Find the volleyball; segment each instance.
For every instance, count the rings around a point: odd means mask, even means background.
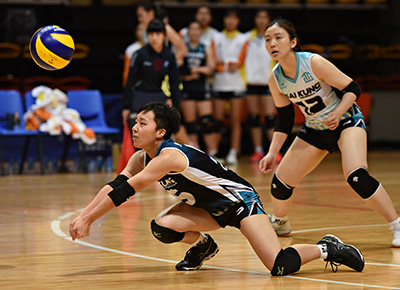
[[[37,65],[46,70],[58,70],[63,68],[68,65],[72,58],[75,50],[75,45],[73,40],[69,33],[59,26],[53,25],[46,26],[39,29],[35,32],[30,41],[29,48],[31,56]]]

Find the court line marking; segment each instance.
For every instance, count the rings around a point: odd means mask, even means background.
[[[79,240],[72,241],[71,237],[62,231],[60,226],[62,221],[66,219],[76,213],[77,212],[69,212],[59,217],[52,221],[51,226],[52,231],[57,235],[69,241],[93,248],[118,254],[150,260],[175,264],[179,262],[176,261],[131,253],[101,246]],[[400,289],[397,287],[381,286],[365,284],[320,279],[310,278],[291,276],[282,276],[282,278],[294,279],[325,283],[345,285],[363,287],[383,289]],[[202,267],[204,268],[222,270],[234,272],[238,272],[250,274],[263,275],[270,275],[269,273],[265,272],[250,271],[230,268],[203,265]],[[298,231],[293,231],[293,233],[307,232],[314,231],[330,229],[336,229],[360,227],[368,227],[368,225],[363,225],[361,226],[354,226],[338,227],[315,229],[304,230]],[[387,266],[396,267],[400,267],[400,265],[393,264],[371,263],[365,263],[366,265]],[[383,226],[381,225],[369,225],[372,226]]]

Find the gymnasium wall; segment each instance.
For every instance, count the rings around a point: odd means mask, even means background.
[[[11,61],[0,60],[0,76],[9,74],[22,78],[38,75],[49,75],[56,78],[71,75],[82,75],[90,78],[92,87],[100,90],[104,93],[121,93],[123,54],[126,47],[134,41],[134,30],[137,23],[134,5],[128,6],[103,6],[101,1],[91,1],[100,4],[87,6],[41,5],[9,5],[0,4],[0,13],[1,25],[0,41],[14,42],[23,45],[29,43],[29,38],[38,27],[53,24],[61,26],[71,34],[76,42],[88,45],[90,49],[88,57],[84,59],[74,59],[65,69],[54,72],[48,72],[38,68],[30,58],[15,59]],[[322,5],[282,5],[271,2],[267,6],[273,17],[281,17],[289,19],[295,24],[302,44],[316,43],[325,47],[338,43],[346,44],[355,49],[361,45],[374,43],[383,47],[400,43],[400,24],[398,19],[399,1],[390,1],[384,5]],[[373,74],[385,76],[400,74],[400,61],[381,59],[361,59],[352,57],[344,60],[334,60],[334,63],[352,77]],[[196,5],[188,5],[189,2],[169,2],[162,3],[170,17],[171,25],[178,30],[184,27],[192,18],[196,9]],[[240,8],[242,21],[239,28],[242,32],[252,28],[256,6],[241,4]],[[225,8],[235,4],[220,5],[216,2],[211,2],[214,19],[213,25],[218,29],[222,29],[222,19]],[[329,59],[329,49],[324,53]]]
[[[306,5],[304,0],[297,4],[280,5],[277,1],[270,1],[265,5],[270,11],[272,17],[282,17],[291,20],[295,25],[302,44],[318,44],[325,48],[323,54],[348,75],[358,80],[365,91],[371,92],[373,104],[368,127],[370,144],[388,144],[396,149],[400,143],[399,120],[396,110],[400,105],[400,78],[396,78],[400,73],[400,47],[397,56],[387,57],[387,48],[400,44],[400,1],[391,0],[384,4],[368,5],[362,0],[358,4],[349,6],[333,4],[319,5]],[[105,96],[107,123],[112,126],[120,124],[120,116],[115,117],[115,108],[119,108],[118,99],[121,93],[123,54],[126,47],[134,41],[134,30],[137,23],[135,9],[135,5],[121,6],[103,5],[106,1],[86,1],[93,4],[85,6],[59,5],[0,4],[0,42],[13,42],[22,46],[28,43],[31,35],[40,27],[53,24],[59,25],[68,31],[76,42],[88,45],[90,49],[87,58],[75,59],[65,68],[59,71],[48,72],[38,67],[30,58],[0,59],[0,76],[13,76],[24,79],[34,76],[43,75],[58,78],[74,75],[84,76],[90,79],[90,88],[99,89]],[[230,6],[239,5],[242,21],[239,28],[243,32],[251,29],[253,25],[253,16],[257,9],[257,5],[222,3],[209,1],[214,17],[213,26],[222,29],[222,20],[225,9]],[[200,2],[192,3],[185,1],[175,2],[162,2],[169,16],[171,25],[178,30],[186,26],[192,18]],[[373,44],[382,49],[378,57],[361,56],[354,54],[344,59],[332,57],[329,47],[335,44],[346,44],[355,52],[364,45]],[[248,144],[243,144],[242,148],[246,150]],[[55,151],[54,156],[60,155]],[[11,149],[16,147],[10,144]]]

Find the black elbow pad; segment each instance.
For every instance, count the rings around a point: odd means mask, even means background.
[[[343,95],[346,93],[350,92],[355,94],[357,99],[360,97],[361,93],[361,88],[359,84],[355,81],[352,81],[349,85],[337,94],[340,99],[342,99]]]
[[[278,117],[275,127],[275,131],[285,133],[289,135],[292,131],[292,130],[294,123],[294,118],[295,116],[294,107],[292,103],[284,107],[277,107]]]

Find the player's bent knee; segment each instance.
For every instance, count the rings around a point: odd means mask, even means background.
[[[275,260],[273,268],[271,271],[271,275],[276,276],[281,276],[290,274],[296,272],[300,269],[301,265],[301,258],[297,250],[291,247],[289,247],[284,250],[281,250],[278,254]]]
[[[268,131],[268,129],[273,129],[275,126],[276,120],[276,116],[271,114],[272,115],[269,115],[265,116],[265,127]]]
[[[366,199],[372,196],[378,189],[380,185],[380,183],[368,173],[367,169],[361,167],[351,172],[347,178],[347,181],[353,189],[355,191],[364,199]]]
[[[174,230],[167,228],[164,227],[157,224],[154,219],[151,222],[151,230],[154,237],[160,241],[164,243],[172,243],[181,241],[184,237],[185,233],[178,232]]]
[[[220,130],[220,126],[217,125],[216,121],[213,117],[212,115],[205,115],[207,116],[202,116],[200,119],[200,127],[201,131],[205,134],[208,134],[219,131]]]
[[[198,133],[197,132],[197,122],[190,122],[185,125],[186,130],[189,135],[194,134]]]
[[[260,127],[259,126],[261,125],[260,120],[260,115],[258,114],[249,114],[247,117],[246,122],[250,128]]]
[[[271,194],[277,199],[282,200],[286,200],[290,198],[293,192],[294,187],[288,185],[283,182],[278,178],[276,174],[274,174],[271,185]]]

